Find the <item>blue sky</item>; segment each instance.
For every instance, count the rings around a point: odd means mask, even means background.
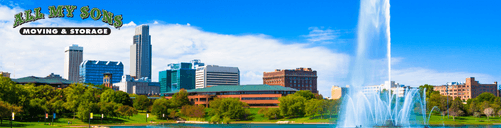
[[[360,2],[355,0],[335,1],[330,0],[309,2],[305,1],[269,1],[265,0],[239,1],[230,0],[204,1],[71,1],[28,1],[22,0],[14,2],[2,0],[0,4],[10,7],[19,7],[25,9],[32,9],[40,6],[43,12],[48,13],[48,6],[57,5],[76,5],[78,9],[83,6],[95,7],[113,12],[115,15],[122,14],[124,18],[124,24],[132,21],[136,24],[151,24],[156,21],[162,24],[189,24],[199,30],[206,32],[227,35],[243,36],[248,35],[263,35],[267,38],[277,40],[284,44],[308,44],[308,47],[323,47],[337,53],[353,55],[355,49],[357,25]],[[495,81],[501,81],[501,73],[499,69],[501,62],[501,42],[499,38],[501,26],[501,12],[499,8],[501,1],[489,0],[472,1],[460,0],[445,0],[441,1],[427,0],[414,1],[398,0],[390,1],[392,52],[392,57],[400,59],[392,68],[410,71],[414,69],[426,69],[435,73],[442,73],[448,75],[456,73],[480,74],[491,77],[480,83],[491,83]],[[311,34],[314,30],[319,30],[328,39],[317,41],[312,41]],[[83,20],[77,18],[62,18],[75,23],[92,21],[90,19]],[[464,81],[464,76],[448,79],[443,81]],[[95,24],[105,24],[95,20]],[[79,10],[75,10],[75,14],[79,15]]]

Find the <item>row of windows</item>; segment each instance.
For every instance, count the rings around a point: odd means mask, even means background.
[[[246,98],[242,98],[242,100],[278,100],[278,97],[244,97]]]

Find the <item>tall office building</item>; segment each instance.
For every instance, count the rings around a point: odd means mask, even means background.
[[[130,75],[135,78],[139,79],[140,78],[146,77],[149,79],[151,79],[152,52],[151,37],[149,34],[149,26],[147,25],[141,25],[135,28],[135,34],[133,38],[133,44],[131,45],[130,56]]]
[[[226,67],[215,65],[205,65],[207,66],[202,66],[197,68],[196,75],[196,88],[204,88],[212,86],[233,85],[240,85],[239,80],[240,80],[238,67]]]
[[[83,47],[79,47],[78,45],[74,44],[73,45],[65,48],[65,54],[64,73],[63,78],[74,82],[79,82],[79,67],[83,60]]]
[[[90,60],[86,60],[80,64],[80,73],[81,81],[84,83],[91,83],[97,85],[99,85],[103,84],[103,79],[104,73],[110,73],[112,74],[111,83],[116,83],[120,82],[121,78],[123,75],[123,66],[122,62],[112,61],[108,61]]]
[[[194,60],[190,62],[185,62],[168,64],[169,69],[162,71],[159,72],[160,92],[160,93],[164,93],[174,91],[180,90],[181,88],[189,90],[190,89],[195,89],[195,71],[196,71],[195,67],[199,67],[204,65],[204,63],[202,63],[198,60]]]
[[[291,69],[287,69],[283,70],[277,69],[273,72],[264,72],[263,75],[263,84],[270,85],[277,85],[286,87],[290,87],[299,90],[309,90],[314,93],[318,93],[317,86],[317,72],[313,70],[310,68],[304,68],[300,67],[302,68]]]

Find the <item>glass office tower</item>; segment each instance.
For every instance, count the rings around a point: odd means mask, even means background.
[[[173,91],[177,91],[181,89],[181,88],[189,90],[191,89],[195,89],[195,76],[196,67],[205,65],[198,60],[194,60],[190,62],[185,62],[168,64],[168,69],[164,71],[160,71],[159,74],[160,89],[160,93],[164,93]]]
[[[106,73],[110,73],[112,74],[111,83],[116,83],[120,82],[121,78],[123,75],[123,67],[124,69],[122,62],[112,61],[108,61],[90,60],[86,60],[81,63],[80,68],[80,77],[82,82],[85,83],[90,83],[95,85],[99,85],[103,84],[103,74]]]

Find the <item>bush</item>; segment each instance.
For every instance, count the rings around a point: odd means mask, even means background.
[[[270,108],[272,109],[267,109],[269,110],[264,113],[264,117],[268,118],[269,119],[276,119],[281,118],[280,111],[278,108]]]

